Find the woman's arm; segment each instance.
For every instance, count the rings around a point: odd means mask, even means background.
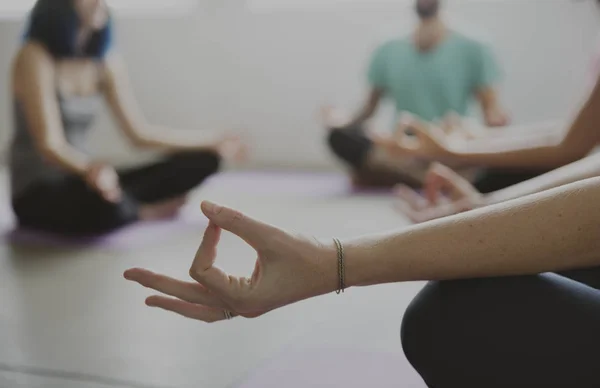
[[[442,165],[434,164],[428,172],[424,189],[427,199],[412,189],[404,187],[395,191],[400,200],[396,203],[397,209],[414,222],[419,223],[449,216],[469,210],[504,202],[594,177],[600,177],[600,154],[594,154],[558,169],[504,189],[484,195],[479,192],[469,181],[456,172]]]
[[[16,101],[23,111],[32,137],[40,153],[49,161],[58,165],[64,169],[78,175],[85,175],[91,163],[86,155],[71,147],[65,137],[57,95],[55,80],[55,66],[52,58],[43,47],[35,43],[27,43],[19,52],[14,62],[12,75],[13,91]]]
[[[346,242],[346,274],[349,286],[361,286],[384,283],[423,280],[446,280],[451,279],[533,274],[600,265],[600,178],[593,178],[531,196],[423,224],[383,236],[363,238]]]
[[[559,167],[577,160],[588,154],[597,144],[600,138],[600,131],[597,127],[596,123],[600,122],[600,82],[598,82],[589,97],[564,135],[558,138],[545,136],[537,139],[533,137],[529,139],[519,137],[514,139],[504,138],[493,141],[473,141],[448,147],[447,154],[448,159],[456,163],[460,163],[505,168],[534,168],[547,169]]]
[[[489,194],[484,197],[484,205],[496,204],[528,195],[537,193],[578,181],[595,177],[600,177],[600,154],[594,154],[578,161],[532,179],[498,191]]]
[[[135,146],[147,148],[154,148],[178,151],[180,150],[216,149],[222,137],[217,134],[197,131],[179,131],[169,128],[163,128],[151,125],[146,120],[133,93],[126,67],[120,57],[113,52],[105,61],[105,95],[109,106],[121,128]]]
[[[538,139],[543,138],[542,141],[547,141],[547,145],[558,144],[564,138],[566,123],[557,120],[549,121],[530,124],[514,125],[498,128],[481,127],[469,128],[467,125],[466,129],[473,135],[466,141],[472,141],[475,146],[477,141],[498,141],[502,139],[505,141],[521,141],[523,146],[530,144],[532,139]],[[465,143],[465,148],[468,146]]]
[[[386,234],[349,240],[344,243],[345,259],[345,283],[347,287],[422,280],[440,280],[534,274],[600,265],[600,178],[594,178],[528,197]],[[339,286],[337,249],[332,242],[319,243],[311,239],[292,234],[250,218],[236,211],[205,202],[201,208],[210,221],[189,273],[196,282],[185,282],[141,269],[127,270],[125,277],[169,296],[153,296],[146,301],[148,305],[172,311],[190,318],[211,322],[223,320],[231,316],[257,317],[274,309],[302,300],[335,291]],[[222,228],[240,237],[256,250],[258,256],[252,276],[245,278],[232,277],[215,265],[218,245]]]

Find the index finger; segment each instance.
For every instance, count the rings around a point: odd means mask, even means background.
[[[190,271],[190,276],[195,280],[217,294],[218,295],[226,295],[230,293],[230,277],[223,271],[214,265],[217,255],[217,246],[220,239],[221,232],[221,228],[213,222],[211,220],[206,229],[201,243],[194,258]]]

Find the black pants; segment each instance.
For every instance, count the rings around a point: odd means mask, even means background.
[[[432,282],[416,297],[406,312],[401,331],[403,349],[411,363],[431,388],[575,387],[580,388],[600,387],[600,372],[598,368],[598,353],[600,346],[600,268],[559,274],[441,282]]]
[[[331,150],[338,158],[352,169],[360,174],[385,175],[385,178],[379,179],[385,181],[384,185],[394,185],[399,183],[403,183],[416,188],[420,187],[422,182],[417,182],[407,174],[403,174],[402,171],[390,172],[387,168],[381,171],[376,168],[366,166],[367,159],[373,147],[372,141],[365,136],[362,126],[354,126],[341,129],[331,129],[328,138],[328,143]],[[505,188],[532,178],[542,174],[547,171],[530,171],[514,170],[492,169],[483,169],[477,176],[473,183],[478,190],[483,193],[488,193]],[[374,176],[373,179],[378,180]]]
[[[148,166],[118,172],[123,193],[123,199],[117,203],[106,202],[97,192],[90,189],[79,176],[70,176],[60,181],[45,182],[37,184],[23,194],[13,200],[13,208],[20,226],[39,230],[68,235],[94,235],[106,233],[129,224],[138,220],[139,205],[154,203],[184,195],[202,182],[208,177],[218,171],[221,159],[215,152],[203,152],[183,153],[174,155],[161,162]]]

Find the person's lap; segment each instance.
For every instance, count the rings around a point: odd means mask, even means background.
[[[69,176],[60,180],[40,182],[19,198],[13,201],[13,208],[17,216],[20,226],[62,234],[77,235],[102,234],[138,221],[140,205],[165,201],[184,196],[208,177],[218,170],[220,162],[218,155],[210,152],[177,154],[157,163],[141,167],[118,171],[123,192],[122,199],[116,203],[108,202],[87,186],[79,176]]]
[[[600,268],[558,274],[437,282],[430,282],[407,309],[402,328],[403,348],[408,358],[430,387],[440,388],[449,387],[531,387],[535,386],[554,387],[600,387],[600,375],[596,371],[596,352],[600,345],[600,290]]]

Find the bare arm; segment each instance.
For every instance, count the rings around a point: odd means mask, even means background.
[[[376,112],[380,104],[381,100],[383,96],[383,92],[377,88],[373,88],[370,92],[368,97],[364,105],[354,118],[353,118],[348,126],[359,125],[370,119]]]
[[[349,285],[354,286],[406,281],[449,279],[533,274],[577,268],[583,268],[600,265],[600,207],[598,203],[600,196],[600,178],[593,178],[539,194],[427,223],[383,236],[370,237],[346,242],[346,273]]]
[[[113,53],[105,62],[105,96],[110,108],[125,134],[131,140],[133,144],[140,147],[170,150],[182,150],[213,149],[220,138],[214,133],[199,133],[199,131],[179,131],[169,128],[163,128],[149,124],[142,113],[137,101],[134,96],[126,68],[119,56]]]
[[[535,274],[554,271],[600,266],[600,206],[596,203],[600,197],[600,179],[594,178],[528,197],[390,233],[346,241],[344,245],[345,257],[345,283],[347,287],[422,280],[441,280]],[[190,270],[190,276],[198,283],[182,281],[141,269],[133,269],[126,272],[125,277],[167,295],[150,297],[146,303],[198,320],[214,322],[236,315],[253,318],[288,304],[334,291],[339,286],[337,250],[332,242],[321,244],[250,218],[234,210],[203,202],[202,209],[210,222]],[[248,279],[230,276],[215,264],[217,248],[222,228],[238,235],[254,248],[258,254],[254,273]]]
[[[484,200],[484,205],[489,205],[499,203],[544,191],[582,180],[600,176],[600,154],[594,154],[578,161],[540,176],[510,187],[487,195]]]
[[[524,143],[524,138],[518,138],[513,140],[502,138],[497,141],[473,142],[466,143],[461,146],[451,147],[447,156],[455,162],[488,166],[493,167],[524,168],[556,168],[580,159],[589,153],[599,141],[600,131],[597,127],[596,123],[600,122],[600,82],[596,84],[591,94],[564,135],[550,144],[547,137],[542,137],[537,140],[533,139]]]
[[[495,89],[491,87],[485,87],[477,92],[477,98],[481,107],[484,116],[485,122],[488,127],[502,127],[508,125],[510,120],[507,113],[505,112],[500,103]]]
[[[84,175],[90,166],[90,161],[86,155],[73,148],[66,140],[59,107],[55,83],[55,66],[53,60],[44,48],[35,43],[28,43],[20,51],[15,60],[12,74],[13,88],[13,93],[24,112],[33,139],[39,151],[48,161],[57,165],[68,171],[78,175]]]

